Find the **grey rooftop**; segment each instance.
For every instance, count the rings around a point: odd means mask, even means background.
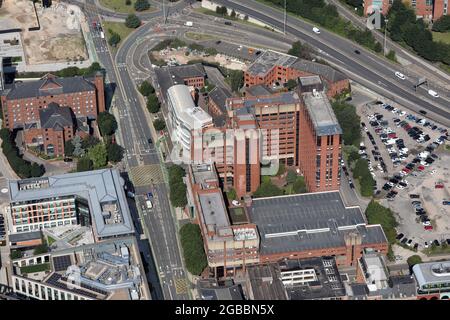
[[[96,89],[93,83],[81,76],[62,78],[50,76],[46,76],[39,80],[32,81],[28,81],[21,83],[15,83],[7,94],[7,99],[12,100],[47,96],[61,94],[67,94],[81,92],[93,91]],[[49,89],[42,90],[47,85]]]
[[[332,135],[338,134],[342,134],[342,130],[335,115],[331,105],[325,93],[316,91],[312,93],[307,92],[302,94],[303,99],[315,129],[317,136]]]
[[[64,196],[77,196],[87,200],[89,205],[90,212],[95,228],[97,235],[101,238],[118,236],[119,235],[129,235],[134,233],[134,229],[130,214],[128,205],[118,170],[108,169],[99,170],[59,175],[21,180],[9,181],[10,199],[12,204],[21,203],[29,201],[38,201],[44,199],[51,199]],[[120,223],[106,223],[104,217],[104,207],[114,203],[122,218]],[[31,186],[27,189],[20,187],[25,185]]]
[[[275,66],[286,67],[291,67],[298,59],[297,57],[270,50],[268,50],[263,53],[251,64],[247,70],[247,72],[255,76],[256,75],[263,76]]]
[[[310,250],[341,247],[345,246],[345,235],[351,232],[361,234],[362,244],[374,244],[383,243],[387,241],[381,226],[377,225],[367,225],[359,207],[345,207],[339,192],[324,192],[254,199],[248,211],[251,222],[257,225],[261,238],[261,255],[288,252],[298,252],[306,250]]]

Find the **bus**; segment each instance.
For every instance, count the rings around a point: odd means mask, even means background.
[[[103,40],[105,38],[104,33],[102,30],[100,33],[100,36]]]

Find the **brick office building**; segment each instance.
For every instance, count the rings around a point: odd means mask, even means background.
[[[268,263],[281,261],[285,259],[299,259],[328,256],[335,257],[338,266],[357,266],[359,260],[367,247],[383,254],[388,254],[388,243],[382,227],[378,225],[368,225],[359,207],[346,207],[338,191],[334,191],[254,199],[247,210],[251,222],[257,225],[260,237],[260,263]]]
[[[102,73],[97,73],[93,79],[88,79],[80,76],[61,78],[48,74],[40,80],[20,83],[16,83],[10,88],[3,91],[0,97],[2,102],[4,126],[11,130],[23,128],[25,145],[37,147],[47,154],[53,156],[59,156],[64,154],[64,143],[77,135],[84,136],[90,133],[88,121],[96,118],[99,113],[105,111],[104,81]]]
[[[267,50],[254,61],[244,73],[244,87],[250,87],[260,85],[264,85],[270,88],[281,86],[289,80],[296,79],[300,77],[317,75],[321,78],[325,85],[325,90],[328,97],[332,97],[346,89],[350,88],[349,80],[345,75],[329,66],[297,58],[297,57],[269,50]]]
[[[72,139],[76,134],[82,138],[88,135],[90,130],[85,117],[75,117],[72,111],[69,107],[61,107],[57,104],[52,102],[48,104],[47,108],[39,110],[39,115],[40,121],[26,124],[23,131],[25,144],[36,148],[50,156],[62,156],[65,154],[64,149],[65,142]]]
[[[310,192],[321,191],[338,190],[340,185],[340,167],[342,136],[342,130],[336,118],[329,101],[323,92],[314,91],[311,93],[307,92],[302,94],[303,103],[301,109],[300,123],[299,150],[300,159],[299,164],[301,172],[303,172],[308,189]]]
[[[228,119],[225,126],[204,128],[201,141],[191,150],[196,150],[197,162],[215,163],[217,170],[225,188],[233,187],[239,196],[254,192],[260,185],[261,175],[275,175],[279,164],[298,169],[304,174],[306,183],[310,192],[333,190],[339,189],[340,181],[339,163],[341,156],[341,137],[342,131],[333,112],[329,100],[323,92],[306,92],[300,93],[291,91],[262,96],[248,96],[241,98],[226,98],[226,110]]]
[[[450,0],[403,0],[404,3],[415,10],[417,18],[423,18],[426,20],[432,20],[434,21],[440,18],[441,16],[450,14],[449,6]],[[383,15],[387,15],[388,11],[394,0],[364,0],[364,13],[366,16],[372,13],[375,7],[379,8]]]
[[[12,88],[3,91],[1,96],[3,112],[3,118],[5,126],[11,130],[18,128],[24,128],[26,124],[39,121],[39,110],[44,109],[52,102],[56,103],[62,106],[67,106],[71,108],[76,117],[84,117],[95,119],[99,113],[105,111],[105,101],[103,75],[98,72],[93,79],[89,79],[79,76],[65,78],[61,78],[48,74],[39,80],[14,84]]]
[[[218,177],[213,166],[206,164],[189,166],[188,185],[191,192],[189,199],[196,213],[197,221],[199,223],[204,242],[204,246],[208,261],[209,267],[217,274],[219,269],[223,269],[223,275],[234,275],[236,270],[259,262],[259,236],[255,225],[247,221],[246,215],[242,207],[227,208],[219,184]]]

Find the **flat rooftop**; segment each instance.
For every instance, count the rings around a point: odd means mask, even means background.
[[[299,97],[297,93],[293,91],[288,92],[283,92],[275,94],[264,95],[260,96],[251,96],[240,98],[232,98],[227,100],[227,110],[237,110],[237,115],[241,114],[250,113],[254,114],[254,108],[259,107],[277,105],[287,105],[299,103]]]
[[[298,59],[297,57],[270,50],[267,50],[260,55],[249,67],[246,71],[254,76],[262,76],[266,74],[275,66],[285,67],[289,67],[293,65]]]
[[[321,84],[322,82],[319,76],[315,75],[317,76],[309,76],[299,77],[299,81],[302,86],[307,86]]]
[[[225,206],[222,195],[219,189],[212,192],[204,193],[199,194],[200,206],[201,206],[205,224],[208,225],[213,225],[219,228],[226,227],[230,226],[230,224]]]
[[[199,107],[196,106],[194,102],[190,92],[189,87],[183,84],[178,84],[169,88],[167,92],[168,97],[178,118],[183,121],[184,125],[189,126],[189,129],[198,129],[202,127],[207,124],[212,123],[212,118],[209,114]]]
[[[206,72],[202,64],[196,63],[197,64],[192,64],[176,66],[167,66],[156,68],[154,69],[158,80],[158,82],[161,87],[163,94],[166,94],[167,90],[171,87],[177,84],[185,84],[185,79],[197,77],[206,77]]]
[[[113,169],[104,169],[99,170],[83,172],[20,180],[9,181],[9,193],[11,205],[20,205],[32,201],[36,202],[47,199],[54,199],[58,197],[73,196],[77,196],[87,200],[95,231],[100,238],[134,234],[134,228],[123,187],[123,181],[120,176],[118,171]],[[110,221],[106,216],[116,217],[117,221]]]
[[[344,286],[334,258],[326,257],[320,257],[316,258],[313,258],[297,260],[288,260],[279,264],[282,277],[281,279],[286,281],[286,290],[288,295],[291,300],[305,300],[326,299],[336,297],[341,297],[346,295],[346,291]],[[288,284],[292,278],[284,279],[283,278],[284,273],[290,274],[293,272],[303,270],[314,270],[315,275],[314,279],[307,280],[302,283]]]
[[[450,260],[448,261],[438,262],[434,262],[422,263],[414,265],[412,269],[417,282],[420,287],[424,285],[429,284],[450,283]]]
[[[248,211],[251,222],[257,225],[261,238],[261,255],[288,252],[295,252],[318,249],[341,247],[345,246],[344,236],[352,231],[362,236],[362,244],[368,244],[383,243],[387,241],[381,226],[377,225],[370,226],[366,224],[364,217],[359,207],[345,207],[339,192],[335,191],[284,196],[254,199]]]
[[[269,264],[263,265],[251,266],[247,267],[247,277],[249,282],[250,288],[247,288],[252,291],[254,300],[287,300],[287,294],[283,283],[281,279],[280,271],[277,264]]]
[[[48,261],[50,265],[50,269],[46,275],[34,279],[53,287],[79,294],[91,299],[100,300],[110,299],[114,300],[119,298],[123,300],[132,299],[132,292],[140,292],[140,299],[150,299],[148,287],[137,243],[135,237],[124,237],[117,239],[109,239],[99,243],[86,245],[59,250],[45,255],[49,255]],[[73,283],[73,279],[79,279],[78,283]],[[16,259],[13,263],[20,260]]]
[[[314,126],[317,136],[329,135],[342,134],[342,130],[335,115],[331,105],[328,98],[324,92],[320,92],[316,91],[315,93],[303,93],[302,95],[304,102]]]

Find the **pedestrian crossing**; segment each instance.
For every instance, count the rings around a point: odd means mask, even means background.
[[[133,183],[136,187],[140,187],[149,185],[154,184],[163,183],[164,181],[163,174],[161,168],[159,164],[152,165],[147,165],[136,167],[132,167],[130,170],[130,177]]]

